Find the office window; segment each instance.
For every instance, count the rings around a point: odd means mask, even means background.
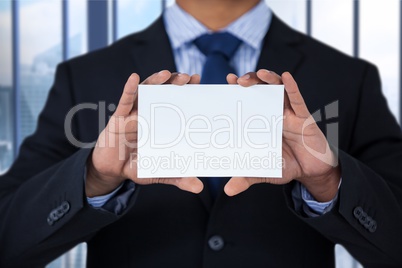
[[[4,173],[8,168],[11,164],[13,160],[13,141],[12,132],[13,128],[12,121],[13,115],[12,117],[13,112],[12,91],[10,87],[6,86],[0,85],[0,174]]]
[[[378,66],[381,75],[383,90],[388,102],[389,107],[396,117],[400,120],[399,116],[400,98],[400,76],[399,48],[401,44],[399,43],[400,37],[400,0],[387,0],[386,4],[381,4],[376,0],[365,0],[360,2],[360,39],[359,56],[372,62]]]
[[[80,55],[87,52],[88,41],[87,16],[89,0],[16,0],[0,0],[0,170],[0,174],[10,166],[15,155],[13,151],[25,137],[34,131],[38,114],[42,108],[53,80],[56,65],[63,60]],[[399,120],[400,94],[400,11],[400,0],[387,0],[387,5],[380,5],[380,0],[365,0],[356,2],[356,0],[265,0],[275,13],[279,17],[292,27],[304,33],[309,33],[314,37],[350,55],[354,55],[356,33],[354,31],[355,3],[358,3],[358,36],[357,56],[369,60],[379,67],[383,85],[383,90],[392,111]],[[164,6],[172,5],[175,0],[108,0],[108,13],[105,18],[109,23],[108,33],[110,42],[131,33],[145,28],[160,15]],[[80,244],[69,252],[48,265],[48,268],[71,267],[85,267],[86,245]],[[362,267],[340,246],[336,246],[336,267],[343,268]],[[13,33],[16,34],[16,44],[13,48]],[[17,73],[13,73],[13,61],[16,65]],[[11,6],[15,4],[15,15]],[[13,19],[17,19],[17,24],[13,25]],[[18,83],[14,84],[13,76]]]
[[[34,0],[19,1],[19,10],[20,14],[19,19],[20,60],[19,64],[20,76],[20,93],[19,100],[20,114],[19,123],[20,135],[18,136],[17,145],[19,145],[24,138],[35,130],[36,126],[37,117],[44,105],[48,92],[53,80],[56,65],[62,60],[62,50],[61,39],[62,35],[61,12],[61,1]]]
[[[0,43],[1,47],[0,52],[0,124],[0,174],[4,173],[12,163],[13,159],[13,122],[14,118],[13,116],[14,112],[13,111],[14,107],[13,103],[12,72],[12,30],[11,23],[12,25],[11,14],[11,0],[9,1],[0,1]]]
[[[162,1],[158,0],[138,0],[134,1],[130,0],[117,0],[117,33],[116,32],[117,39],[127,35],[141,30],[145,28],[149,25],[161,14],[163,6]]]
[[[312,36],[322,41],[327,44],[332,46],[345,53],[352,56],[353,54],[353,0],[317,0],[312,2]]]
[[[306,33],[306,23],[307,19],[306,8],[306,0],[264,0],[272,10],[279,18],[285,22],[290,26],[300,31],[301,32]]]
[[[67,58],[71,58],[82,54],[87,52],[87,1],[81,0],[69,0],[67,3],[67,8],[66,12],[67,18],[67,29],[68,39],[66,44],[68,48]]]
[[[12,92],[10,87],[0,85],[0,174],[4,173],[8,168],[11,164],[13,159],[13,145],[12,128],[13,130],[12,121],[13,106],[12,103]]]
[[[1,42],[0,57],[0,85],[5,86],[12,87],[12,33],[11,4],[11,0],[6,1],[0,1],[0,38]]]

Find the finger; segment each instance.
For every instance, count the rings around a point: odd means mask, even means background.
[[[292,107],[291,107],[289,98],[287,93],[286,92],[285,90],[284,93],[284,110],[288,110],[288,109],[292,110]],[[293,114],[293,111],[292,112]]]
[[[267,69],[261,69],[256,73],[258,78],[268,84],[270,84],[277,85],[282,84],[282,80],[280,76],[274,72],[266,70]]]
[[[237,83],[242,86],[247,87],[252,86],[258,84],[264,84],[266,83],[259,78],[258,78],[256,73],[254,72],[250,72],[238,78]]]
[[[177,180],[179,181],[175,184],[179,189],[183,190],[197,194],[201,192],[202,191],[204,186],[201,180],[195,177],[191,177],[189,178],[181,178]]]
[[[251,185],[248,179],[244,177],[233,177],[227,182],[224,188],[224,192],[229,196],[233,196],[238,194],[248,189]]]
[[[119,130],[118,128],[119,133],[132,132],[137,132],[138,130],[138,111],[133,111],[130,115],[130,116],[124,118],[124,120],[120,120],[118,121],[119,125]]]
[[[231,73],[227,75],[226,79],[229,85],[230,84],[237,84],[237,82],[238,78],[235,74]]]
[[[232,177],[225,186],[224,189],[225,192],[228,196],[232,196],[236,195],[245,191],[250,187],[255,184],[265,183],[278,184],[283,184],[283,181],[279,180],[277,179],[279,178],[271,178],[251,177]]]
[[[170,79],[172,74],[168,71],[167,70],[163,70],[150,76],[141,83],[142,84],[146,85],[147,84],[155,85],[159,85],[164,83]]]
[[[108,132],[110,133],[114,133],[116,134],[121,133],[123,134],[127,132],[137,132],[138,128],[138,115],[137,111],[132,111],[130,115],[126,116],[114,116],[110,118],[108,125]]]
[[[190,76],[187,74],[182,73],[178,73],[176,72],[177,73],[172,73],[170,78],[165,82],[163,83],[166,84],[183,85],[188,83],[190,80]]]
[[[286,72],[282,74],[282,80],[285,86],[285,90],[289,99],[289,103],[296,116],[306,118],[310,116],[310,114],[302,96],[299,90],[297,83],[289,72]]]
[[[189,84],[200,84],[201,77],[199,76],[201,75],[196,74],[195,74],[191,76],[190,79]]]
[[[140,79],[138,75],[134,73],[128,79],[124,87],[124,89],[118,105],[114,114],[116,116],[125,116],[129,115],[133,108],[133,106],[137,98],[138,87],[139,81]]]
[[[201,192],[203,189],[203,184],[201,180],[195,177],[189,177],[187,178],[154,178],[150,179],[150,184],[162,184],[173,185],[177,187],[182,190],[190,192],[197,194]]]

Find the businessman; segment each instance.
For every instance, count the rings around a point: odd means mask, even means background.
[[[179,0],[145,31],[129,36],[106,48],[60,64],[46,105],[40,116],[36,132],[23,143],[18,158],[7,174],[0,178],[0,267],[41,267],[80,242],[88,242],[87,266],[92,267],[334,267],[334,244],[343,244],[365,267],[400,267],[402,263],[402,164],[402,135],[399,127],[389,111],[381,91],[378,72],[374,66],[364,61],[351,58],[289,28],[273,14],[262,0]],[[282,179],[233,177],[216,186],[208,178],[138,179],[131,156],[137,149],[125,141],[137,141],[136,123],[123,127],[122,122],[137,117],[138,84],[164,84],[208,83],[212,77],[204,67],[218,60],[230,68],[224,72],[225,82],[245,86],[261,83],[285,85],[283,148],[284,166]],[[337,117],[339,142],[331,145],[324,134],[330,131],[323,118]],[[218,51],[208,52],[210,44],[227,47],[229,43],[234,47],[231,55],[217,56]],[[311,121],[311,113],[318,110],[323,110],[321,122]],[[92,104],[86,109],[79,109],[79,104]],[[338,109],[329,109],[334,102],[339,105]],[[304,122],[311,122],[303,133]],[[308,148],[322,156],[317,157]]]

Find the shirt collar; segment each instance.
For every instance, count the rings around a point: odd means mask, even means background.
[[[272,11],[263,0],[260,3],[222,30],[220,31],[226,31],[232,34],[250,46],[255,49],[259,49],[263,39],[267,32],[272,18]],[[203,34],[210,32],[206,27],[185,11],[175,3],[166,9],[163,16],[167,32],[174,50],[189,43]]]

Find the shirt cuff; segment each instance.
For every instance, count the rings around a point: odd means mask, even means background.
[[[311,217],[315,217],[323,215],[331,210],[335,205],[338,199],[338,192],[335,197],[331,200],[327,202],[318,202],[310,193],[301,183],[297,182],[292,192],[292,194],[296,207],[301,207],[303,211],[307,216]],[[338,191],[342,183],[342,178],[341,178],[338,187]],[[301,198],[302,204],[297,205],[300,201]]]
[[[99,208],[101,207],[108,201],[120,190],[123,185],[123,182],[121,185],[112,192],[108,194],[100,196],[92,197],[86,197],[87,199],[88,204],[95,208]]]
[[[127,179],[118,187],[112,192],[108,194],[100,196],[92,197],[86,197],[87,203],[92,207],[96,209],[102,209],[115,214],[118,215],[122,214],[127,207],[132,196],[135,190],[135,183],[132,181]],[[84,184],[86,180],[86,173],[87,175],[86,168],[84,170]]]

